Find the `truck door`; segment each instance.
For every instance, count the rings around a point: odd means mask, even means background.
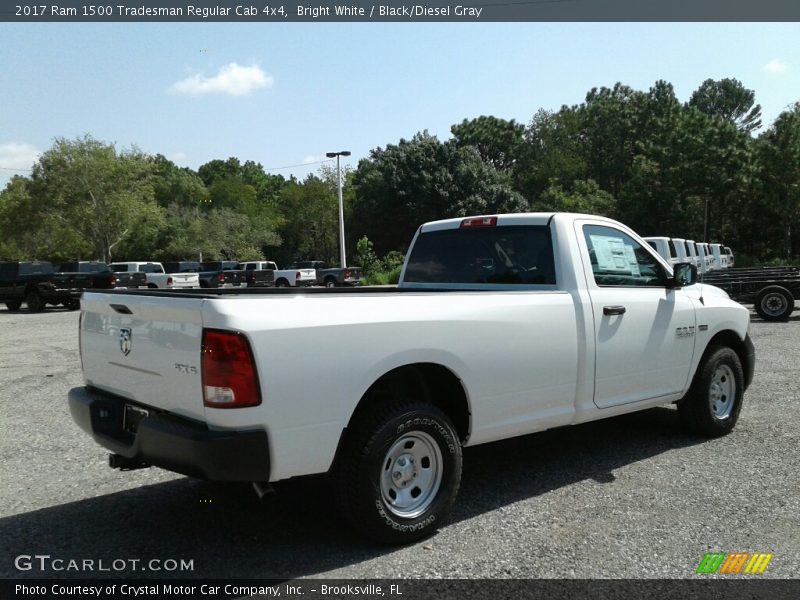
[[[587,284],[592,305],[596,343],[594,402],[600,409],[653,398],[664,397],[680,393],[686,385],[694,348],[696,322],[693,301],[680,289],[668,288],[668,273],[650,250],[622,230],[612,226],[575,221],[584,264]]]

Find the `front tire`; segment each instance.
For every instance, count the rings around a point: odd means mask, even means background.
[[[709,437],[717,437],[729,433],[734,427],[738,419],[743,402],[744,384],[744,374],[740,359],[734,350],[726,346],[713,345],[708,348],[688,393],[678,404],[679,415],[685,427],[697,434]]]
[[[20,309],[21,307],[22,302],[20,301],[8,301],[4,303],[6,304],[6,306],[9,311],[16,311]]]
[[[450,419],[435,406],[422,402],[407,402],[401,404],[381,403],[359,420],[347,435],[338,467],[335,472],[337,499],[340,508],[354,528],[373,540],[388,544],[405,544],[429,536],[445,522],[453,506],[460,484],[462,465],[461,444]]]

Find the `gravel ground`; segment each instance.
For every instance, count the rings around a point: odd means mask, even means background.
[[[800,572],[800,382],[797,375],[800,353],[800,312],[788,323],[769,324],[754,317],[750,332],[757,350],[756,374],[735,432],[725,438],[708,441],[681,432],[674,408],[660,408],[600,422],[542,433],[466,450],[463,483],[452,521],[430,540],[399,549],[379,547],[359,539],[338,521],[326,480],[317,478],[285,484],[262,504],[247,485],[219,486],[152,469],[121,473],[106,467],[106,453],[71,422],[65,400],[68,389],[81,383],[77,338],[78,313],[53,310],[38,314],[0,312],[0,577],[77,576],[81,573],[18,571],[13,563],[18,554],[44,554],[63,559],[177,559],[194,560],[194,569],[182,577],[317,578],[691,578],[706,551],[775,553],[763,578],[796,578]],[[148,571],[137,576],[180,575]]]

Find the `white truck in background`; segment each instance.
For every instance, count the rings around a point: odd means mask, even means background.
[[[276,263],[271,261],[244,261],[239,263],[239,268],[246,271],[261,270],[272,270],[274,273],[274,287],[305,287],[317,284],[317,274],[315,269],[311,268],[297,268],[279,269]]]
[[[367,536],[386,543],[407,543],[431,534],[445,523],[460,486],[463,447],[675,403],[683,425],[701,436],[723,436],[735,427],[754,368],[755,351],[748,335],[749,311],[711,286],[694,285],[698,270],[688,263],[670,265],[628,227],[607,218],[561,212],[469,217],[426,223],[417,230],[396,288],[311,288],[288,294],[268,289],[209,289],[168,292],[157,290],[85,292],[78,335],[85,385],[70,390],[68,403],[73,420],[110,453],[110,466],[127,470],[151,465],[210,480],[252,482],[262,493],[271,483],[299,476],[326,474],[341,515]],[[307,376],[311,360],[315,377]]]
[[[715,270],[727,269],[733,267],[733,256],[730,248],[717,243],[713,244],[704,243],[678,238],[672,238],[660,236],[651,236],[643,238],[663,258],[671,264],[686,262],[693,264],[703,273]]]
[[[160,262],[117,262],[109,265],[110,269],[115,272],[141,272],[145,273],[149,288],[156,288],[181,289],[188,288],[200,288],[199,275],[196,273],[182,272],[172,273],[166,273],[163,266]]]

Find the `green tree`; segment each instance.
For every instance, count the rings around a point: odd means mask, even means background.
[[[356,259],[357,263],[361,268],[364,275],[367,276],[371,274],[381,267],[381,263],[375,254],[372,242],[366,236],[362,236],[358,241],[356,245]]]
[[[529,205],[520,194],[513,190],[510,176],[499,172],[484,162],[472,146],[460,147],[452,141],[443,143],[427,132],[422,132],[407,140],[371,151],[369,159],[361,160],[353,178],[356,195],[348,232],[354,241],[367,234],[379,255],[391,250],[406,249],[416,229],[422,222],[448,217],[490,213],[525,211]]]
[[[284,220],[279,230],[283,242],[281,247],[267,249],[271,257],[281,266],[296,260],[322,260],[331,264],[338,264],[339,251],[338,232],[338,201],[336,195],[334,182],[324,180],[313,174],[309,174],[303,182],[289,182],[281,191],[279,203]]]
[[[738,79],[727,78],[719,80],[706,79],[692,95],[687,105],[696,108],[707,115],[720,118],[731,123],[740,130],[749,133],[761,127],[761,106],[755,103],[755,91],[746,88]]]
[[[153,178],[154,197],[159,206],[167,207],[174,203],[188,207],[206,205],[210,201],[208,192],[204,183],[195,172],[187,168],[181,168],[160,154],[150,159],[154,167]]]
[[[543,193],[534,206],[535,210],[548,211],[581,213],[601,215],[614,218],[616,210],[616,201],[608,192],[600,189],[596,182],[592,180],[574,181],[569,190],[565,190],[560,184],[554,184]]]
[[[524,126],[515,122],[491,116],[481,116],[471,120],[464,119],[460,124],[456,124],[451,127],[451,132],[457,147],[470,146],[475,148],[482,160],[499,171],[512,171],[519,158],[524,142]]]
[[[785,257],[800,255],[800,101],[789,109],[781,113],[773,124],[757,141],[756,148],[758,177],[755,186],[757,195],[753,213],[759,218],[756,223],[757,239],[773,244],[773,248],[760,248],[758,254]]]
[[[49,209],[62,221],[63,226],[71,228],[91,247],[94,257],[110,262],[114,247],[129,235],[137,221],[153,207],[154,197],[152,182],[153,163],[135,147],[118,153],[114,145],[104,144],[88,135],[74,140],[56,139],[52,147],[43,153],[33,170],[31,188],[33,202],[47,202]]]

